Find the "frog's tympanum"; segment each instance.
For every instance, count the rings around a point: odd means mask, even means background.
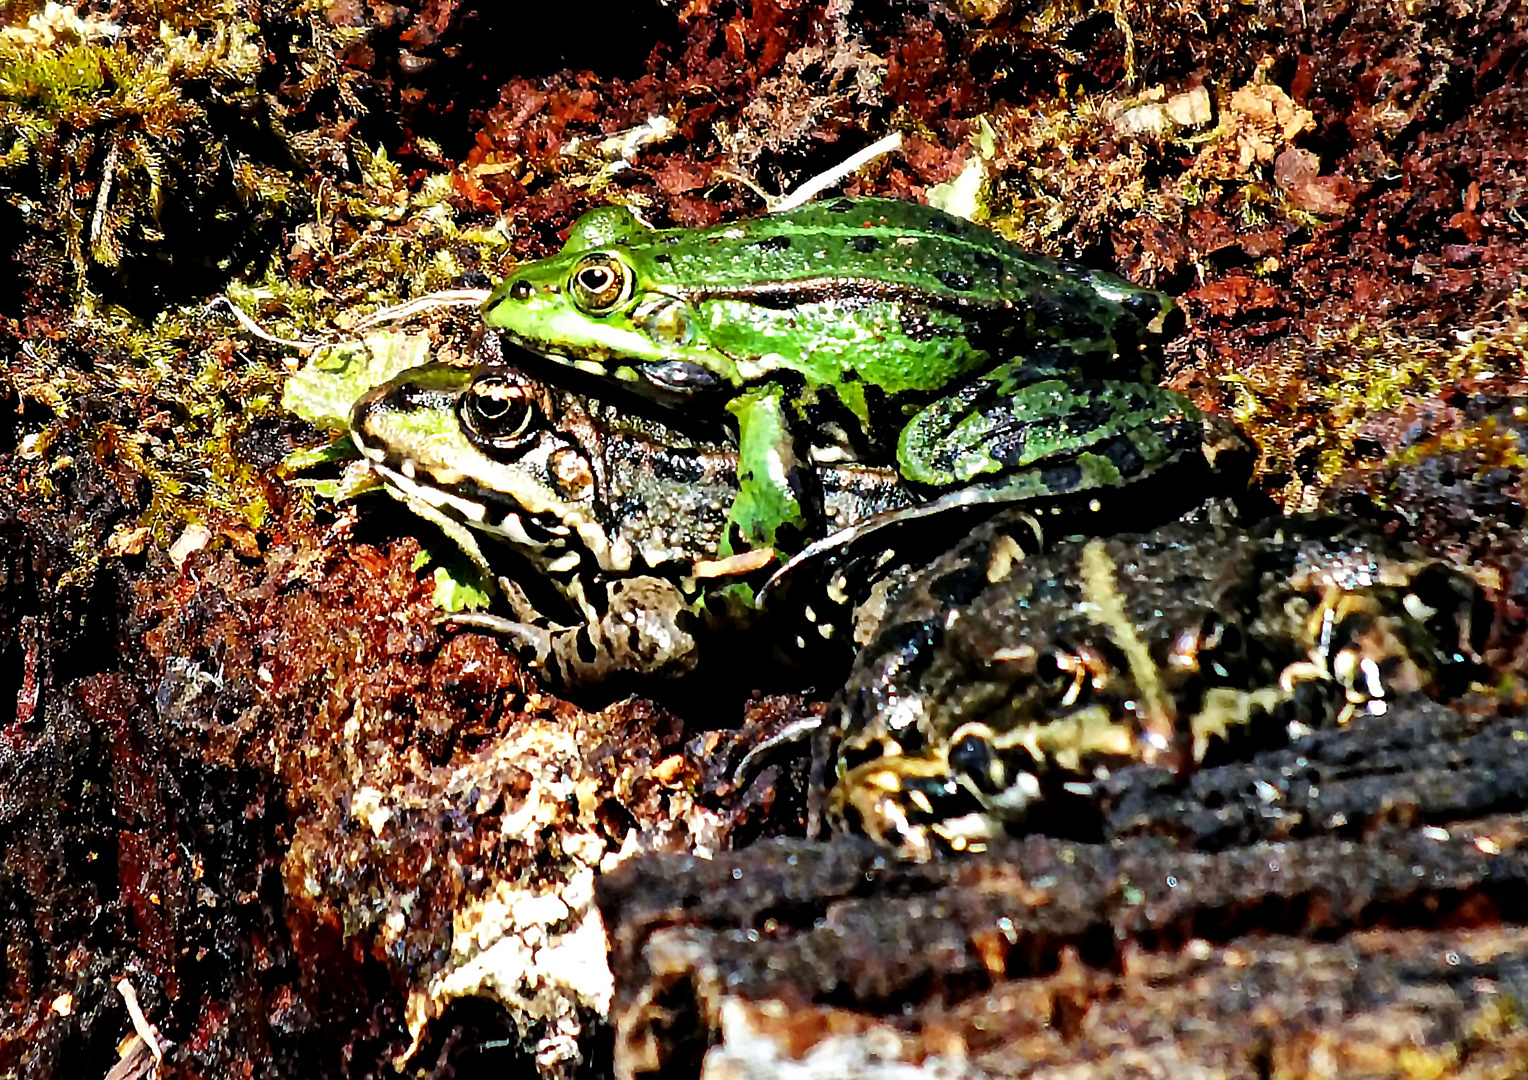
[[[485,323],[534,353],[625,383],[661,401],[737,418],[739,486],[720,551],[799,547],[815,534],[810,522],[822,499],[809,463],[851,460],[890,464],[925,497],[954,487],[981,491],[994,502],[1102,491],[1154,470],[1199,431],[1199,415],[1187,398],[1156,386],[1151,352],[1180,320],[1171,298],[1105,273],[1025,252],[990,231],[929,207],[894,200],[841,198],[757,219],[699,229],[651,230],[622,207],[599,208],[576,221],[560,255],[522,267],[498,286],[483,307]]]
[[[727,515],[738,488],[736,451],[692,438],[641,415],[540,382],[514,366],[490,365],[472,369],[429,363],[409,370],[363,395],[351,412],[351,437],[391,492],[446,531],[485,571],[488,566],[474,535],[488,535],[508,544],[529,562],[534,574],[499,580],[518,621],[483,620],[515,637],[557,681],[569,686],[597,682],[618,671],[673,676],[694,666],[696,629],[712,621],[746,622],[752,588],[773,568],[771,551],[726,556],[721,548]],[[890,470],[845,463],[818,467],[814,481],[824,495],[823,527],[832,530],[912,502]],[[576,615],[572,625],[550,625],[527,590],[547,580]]]
[[[1068,542],[1026,558],[1030,524],[1011,512],[994,519],[920,572],[892,602],[874,641],[863,650],[831,713],[839,740],[825,807],[829,826],[861,832],[919,858],[937,847],[966,851],[1031,817],[1051,799],[1085,793],[1111,769],[1139,761],[1182,771],[1244,738],[1344,722],[1357,713],[1382,714],[1397,695],[1418,691],[1444,697],[1461,691],[1478,671],[1478,646],[1489,621],[1480,590],[1467,577],[1351,522],[1278,518],[1250,531],[1178,523],[1150,533]]]

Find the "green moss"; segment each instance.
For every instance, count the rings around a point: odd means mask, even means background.
[[[1281,495],[1288,510],[1312,509],[1321,492],[1340,474],[1363,463],[1354,450],[1364,424],[1407,405],[1426,401],[1474,376],[1528,368],[1528,323],[1515,319],[1477,332],[1468,342],[1357,327],[1338,338],[1314,344],[1290,339],[1285,352],[1245,373],[1225,373],[1216,380],[1230,390],[1236,403],[1233,415],[1263,447],[1260,473],[1288,478]],[[1459,444],[1489,444],[1493,434],[1484,425],[1454,435]],[[1432,445],[1402,451],[1400,455],[1429,453]]]
[[[106,48],[76,44],[56,53],[15,47],[0,47],[0,98],[8,106],[3,113],[13,126],[9,129],[18,139],[34,147],[42,135],[53,132],[64,123],[91,123],[101,115],[101,104],[111,91],[107,81],[112,51]]]
[[[183,187],[198,191],[207,175],[216,175],[224,158],[235,165],[232,172],[239,197],[288,197],[291,185],[275,192],[236,182],[248,159],[212,130],[206,106],[250,97],[264,60],[256,26],[220,6],[192,5],[180,13],[185,30],[163,23],[151,46],[98,16],[51,10],[0,33],[0,127],[7,139],[0,147],[0,193],[48,206],[82,289],[88,264],[119,267],[130,243],[153,245],[164,239],[159,223],[169,190]]]

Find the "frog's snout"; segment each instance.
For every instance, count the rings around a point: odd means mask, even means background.
[[[349,430],[354,444],[364,457],[373,462],[383,462],[386,457],[386,447],[376,438],[376,419],[384,399],[384,387],[378,386],[368,391],[355,401],[351,409],[349,420]]]

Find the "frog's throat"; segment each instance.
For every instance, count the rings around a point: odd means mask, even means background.
[[[648,347],[636,353],[623,345],[642,342],[641,334],[631,331],[616,331],[605,341],[590,339],[552,341],[546,336],[521,332],[509,327],[503,327],[498,330],[508,342],[537,356],[601,378],[636,364],[661,362],[666,356]]]

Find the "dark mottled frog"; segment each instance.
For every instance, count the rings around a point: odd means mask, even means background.
[[[1476,670],[1478,645],[1488,622],[1480,591],[1469,578],[1358,525],[1331,520],[1277,519],[1251,531],[1177,523],[1150,533],[1064,543],[1046,554],[1025,556],[1032,526],[1021,517],[1005,513],[920,572],[896,598],[832,708],[839,741],[824,809],[830,826],[858,831],[921,858],[937,847],[966,850],[1034,815],[1061,793],[1084,794],[1112,768],[1138,761],[1183,771],[1246,734],[1342,722],[1357,712],[1383,713],[1394,696],[1415,690],[1444,696],[1461,690]]]
[[[514,637],[558,681],[567,686],[598,682],[619,671],[674,676],[694,666],[697,630],[707,623],[748,621],[753,589],[773,568],[772,552],[756,551],[728,557],[721,550],[727,515],[736,491],[736,453],[638,414],[540,381],[514,366],[488,365],[473,369],[429,363],[406,371],[362,396],[351,411],[351,437],[390,491],[421,515],[443,527],[485,571],[489,566],[474,537],[487,535],[506,544],[528,561],[532,573],[498,579],[515,612],[516,621],[476,618]],[[909,505],[912,499],[889,470],[846,463],[819,467],[825,530]],[[569,625],[548,622],[534,593],[538,582],[548,582],[575,617]]]

